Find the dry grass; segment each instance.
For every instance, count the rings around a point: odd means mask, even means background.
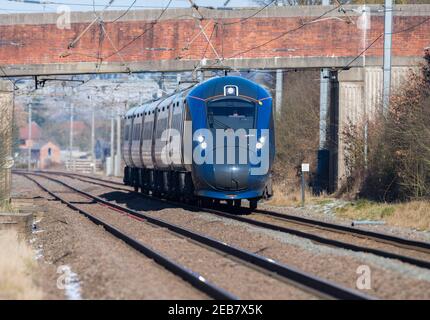
[[[429,231],[430,229],[430,202],[426,201],[416,201],[394,204],[380,203],[364,200],[360,200],[344,207],[336,209],[336,214],[339,216],[355,220],[363,220],[367,219],[372,220],[382,220],[391,225],[413,228],[418,230]]]
[[[33,271],[37,268],[37,264],[34,258],[34,252],[24,241],[18,240],[16,231],[6,230],[0,232],[0,299],[6,299],[10,300],[21,299],[42,299],[42,292],[37,288],[33,282]]]
[[[278,206],[297,207],[301,206],[301,190],[295,187],[288,186],[284,185],[275,184],[273,185],[274,195],[266,204],[274,206]],[[327,195],[315,196],[309,189],[305,189],[305,205],[316,204],[322,205],[328,202],[332,201]]]
[[[18,213],[18,209],[14,206],[12,206],[12,205],[9,201],[5,201],[5,202],[0,203],[0,212],[17,213]]]

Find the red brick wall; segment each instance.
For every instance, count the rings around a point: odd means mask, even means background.
[[[84,35],[75,48],[68,51],[71,55],[61,59],[60,54],[66,52],[68,43],[76,37],[89,23],[73,24],[71,30],[60,30],[54,24],[40,25],[0,25],[0,64],[37,64],[85,61],[97,61],[99,35],[98,26],[94,26]],[[362,51],[362,31],[353,24],[349,24],[335,19],[331,19],[308,25],[260,48],[237,57],[258,58],[262,57],[345,56],[355,56]],[[123,57],[127,62],[138,61],[174,59],[180,57],[184,59],[201,59],[208,44],[201,34],[190,46],[189,50],[182,50],[198,31],[197,22],[191,20],[167,20],[157,23],[155,27],[121,52]],[[311,19],[295,17],[291,18],[253,18],[244,23],[239,23],[223,27],[217,26],[212,37],[216,49],[222,57],[228,58],[236,55],[240,52],[261,44]],[[423,48],[430,45],[430,20],[415,29],[393,35],[393,56],[422,56]],[[138,35],[151,25],[147,22],[129,22],[106,23],[105,27],[116,48],[121,47]],[[424,20],[427,16],[395,16],[394,21],[394,31],[405,29]],[[374,40],[383,30],[383,16],[373,16],[371,23],[372,28],[368,33],[368,43]],[[383,37],[368,51],[367,56],[382,56]],[[106,37],[100,51],[103,58],[115,51]],[[170,48],[168,51],[151,51],[144,48]],[[122,61],[117,54],[104,61]],[[205,57],[210,58],[215,57],[209,46]],[[208,36],[212,32],[213,22],[206,28]],[[208,22],[203,21],[203,26]]]

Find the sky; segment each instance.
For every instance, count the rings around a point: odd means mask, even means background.
[[[66,4],[70,5],[71,11],[93,11],[93,0],[4,0],[0,0],[0,14],[4,14],[30,12],[56,12],[57,8],[62,4]],[[136,2],[132,8],[133,9],[158,8],[162,8],[166,6],[169,0],[136,0]],[[132,4],[134,0],[114,0],[110,10],[125,10]],[[223,7],[226,0],[195,0],[196,5],[204,6]],[[230,0],[226,7],[257,6],[256,3],[251,0]],[[170,6],[171,8],[180,7],[190,7],[190,2],[187,0],[172,0]],[[94,0],[97,9],[101,11],[110,0]],[[29,3],[28,2],[24,3],[23,1],[38,2],[46,2],[45,4]]]

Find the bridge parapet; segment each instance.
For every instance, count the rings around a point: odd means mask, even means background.
[[[201,21],[195,10],[187,9],[168,9],[157,24],[152,23],[161,14],[160,10],[131,11],[119,21],[111,22],[121,14],[115,11],[103,13],[103,24],[96,23],[84,33],[74,48],[67,49],[68,45],[86,29],[94,17],[93,12],[71,13],[71,29],[59,29],[56,24],[59,15],[54,13],[2,15],[0,26],[0,61],[9,75],[98,73],[109,72],[146,71],[173,71],[192,70],[205,57],[209,66],[221,59],[225,65],[240,69],[257,68],[307,68],[328,67],[339,68],[347,65],[362,52],[364,47],[383,33],[383,12],[377,10],[378,6],[369,6],[373,12],[370,21],[370,29],[364,31],[357,22],[361,13],[357,6],[345,6],[346,14],[331,6],[294,7],[269,7],[254,17],[247,19],[257,9],[212,10],[201,8],[200,12],[206,18]],[[397,6],[394,16],[393,53],[393,65],[414,65],[422,54],[422,50],[430,44],[429,21],[422,22],[430,16],[430,5]],[[366,53],[366,65],[380,65],[382,54],[382,36]],[[205,30],[206,36],[212,35],[210,47],[199,26]],[[358,59],[350,66],[360,66],[363,59]]]

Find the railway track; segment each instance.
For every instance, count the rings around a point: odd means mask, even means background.
[[[35,183],[40,188],[49,194],[54,198],[65,204],[72,209],[77,211],[82,214],[94,223],[103,227],[105,230],[135,249],[176,275],[180,277],[189,283],[198,290],[215,299],[237,300],[237,297],[223,289],[208,281],[199,274],[184,267],[134,238],[110,224],[98,218],[87,210],[84,210],[56,193],[51,191],[40,183],[27,175],[23,175],[28,179]]]
[[[392,235],[325,222],[312,219],[278,213],[277,212],[262,210],[255,210],[251,216],[242,216],[228,210],[226,206],[220,206],[220,209],[198,207],[186,204],[158,198],[146,194],[138,193],[138,195],[182,207],[187,209],[204,211],[221,217],[234,220],[258,227],[290,234],[305,238],[320,244],[341,248],[358,252],[363,252],[373,254],[385,258],[394,259],[423,268],[430,269],[430,261],[413,257],[407,255],[372,247],[360,245],[321,236],[311,231],[306,232],[293,227],[295,225],[309,227],[315,230],[356,237],[360,239],[367,239],[390,246],[392,250],[399,248],[406,250],[409,254],[410,251],[430,257],[430,244],[423,242],[397,237]],[[85,182],[128,192],[133,192],[130,188],[118,182],[92,177],[83,176],[78,174],[59,172],[53,172],[50,174],[55,174],[62,175]],[[270,218],[273,222],[267,222],[265,218]]]
[[[34,182],[42,189],[71,208],[78,211],[86,216],[92,221],[103,226],[107,231],[120,238],[130,245],[154,259],[174,273],[179,275],[200,290],[217,299],[235,299],[236,297],[215,285],[210,283],[200,276],[190,271],[149,248],[116,228],[103,221],[52,191],[40,183],[35,177],[41,178],[58,184],[96,203],[109,207],[118,212],[143,220],[149,224],[164,228],[175,234],[218,252],[225,254],[252,267],[256,270],[280,279],[301,289],[323,298],[344,299],[374,299],[374,298],[351,289],[344,287],[332,282],[301,271],[263,256],[255,254],[190,230],[130,209],[103,199],[78,189],[60,180],[44,174],[15,172],[24,176]]]

